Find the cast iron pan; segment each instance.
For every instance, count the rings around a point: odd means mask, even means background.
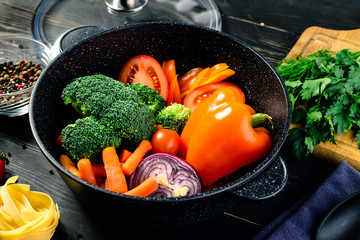
[[[146,226],[157,227],[185,225],[212,218],[232,207],[234,203],[234,194],[244,197],[254,199],[265,198],[271,196],[283,188],[286,181],[286,168],[278,153],[287,135],[290,123],[291,113],[290,102],[287,90],[280,76],[266,59],[240,40],[224,33],[202,27],[182,24],[156,22],[136,24],[109,30],[98,34],[64,51],[51,62],[42,74],[38,81],[31,98],[29,113],[31,127],[36,140],[40,148],[48,160],[54,165],[76,197],[86,206],[93,209],[99,207],[101,213],[110,212],[112,216],[124,215],[125,224],[131,224],[135,223],[139,226]],[[245,93],[247,103],[258,112],[267,113],[273,117],[274,128],[271,132],[273,141],[273,150],[266,158],[256,163],[241,169],[228,177],[227,184],[213,190],[188,197],[163,199],[151,198],[138,198],[114,193],[92,185],[74,176],[64,169],[56,159],[62,153],[55,141],[65,124],[75,120],[74,114],[69,108],[65,107],[60,97],[62,90],[72,79],[82,76],[100,73],[117,79],[121,68],[129,58],[141,54],[151,55],[161,63],[165,60],[173,58],[176,62],[177,72],[181,75],[195,66],[208,67],[220,62],[226,62],[237,73],[228,80],[238,85]]]

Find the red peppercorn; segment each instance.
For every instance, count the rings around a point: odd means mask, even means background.
[[[2,92],[4,91],[0,90],[0,94],[4,93]]]
[[[18,85],[18,89],[23,88],[25,86],[23,85]]]

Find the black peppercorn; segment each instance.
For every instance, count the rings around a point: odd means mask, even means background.
[[[21,60],[20,62],[14,63],[10,61],[8,62],[0,63],[0,94],[7,94],[28,88],[35,84],[39,76],[42,72],[42,68],[41,64],[35,64],[30,61]],[[2,97],[4,98],[0,98],[0,103],[8,102],[11,99],[7,97]]]

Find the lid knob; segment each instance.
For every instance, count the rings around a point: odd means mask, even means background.
[[[119,11],[125,11],[129,12],[138,11],[140,10],[147,4],[148,0],[105,0],[105,2],[108,8],[112,10]]]

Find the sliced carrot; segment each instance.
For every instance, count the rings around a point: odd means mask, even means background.
[[[100,163],[93,163],[92,166],[94,173],[95,177],[106,177],[106,172],[104,166],[104,164]]]
[[[158,183],[153,177],[149,177],[140,184],[134,188],[124,193],[125,195],[141,197],[145,197],[149,195],[158,189]]]
[[[97,184],[93,169],[92,170],[92,165],[89,159],[85,158],[82,159],[81,159],[77,162],[77,166],[81,174],[82,178],[83,179],[88,182],[94,185],[98,185]]]
[[[113,147],[107,147],[102,151],[102,155],[107,177],[105,181],[105,189],[115,192],[122,193],[127,191],[128,189],[126,179],[121,167],[120,161],[115,148]]]
[[[57,145],[62,146],[62,135],[60,134],[57,139],[56,142]]]
[[[61,165],[65,168],[70,172],[76,176],[80,178],[81,178],[81,174],[75,164],[67,155],[63,154],[61,154],[59,158]]]
[[[129,157],[129,156],[133,153],[125,149],[123,149],[120,154],[119,156],[120,162],[125,162]]]
[[[127,160],[122,167],[123,172],[127,175],[131,175],[135,170],[138,165],[143,159],[143,158],[152,148],[151,142],[147,140],[142,140],[144,141],[141,141],[137,148],[134,151]]]

